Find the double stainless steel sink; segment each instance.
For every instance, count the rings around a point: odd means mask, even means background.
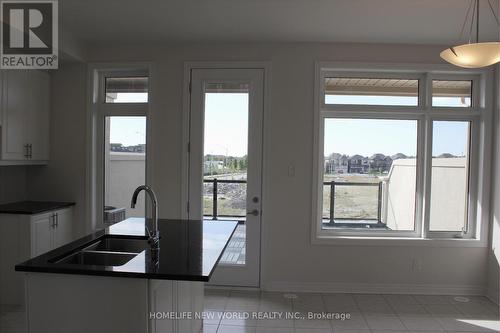
[[[148,248],[148,239],[104,237],[86,247],[70,253],[62,258],[54,261],[54,263],[63,264],[89,265],[106,266],[121,266],[126,264],[140,253]]]

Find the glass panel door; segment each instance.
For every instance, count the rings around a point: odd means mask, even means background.
[[[259,286],[260,223],[261,173],[262,154],[263,70],[222,69],[218,70],[192,70],[191,118],[190,189],[190,218],[202,218],[216,222],[227,220],[238,221],[238,227],[226,249],[211,282],[215,284],[226,285]]]

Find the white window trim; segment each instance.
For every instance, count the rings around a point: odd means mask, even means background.
[[[389,245],[404,246],[483,247],[487,246],[487,234],[488,230],[490,186],[488,180],[491,173],[492,103],[493,82],[491,69],[467,70],[448,65],[434,65],[316,62],[315,69],[314,96],[314,113],[312,211],[311,240],[312,244],[385,246]],[[323,181],[323,165],[320,160],[323,156],[323,133],[324,119],[330,117],[353,118],[413,119],[419,121],[417,152],[421,156],[417,171],[417,191],[424,191],[426,195],[417,195],[415,219],[416,230],[412,232],[370,231],[359,231],[349,232],[334,230],[321,230],[322,202],[320,187]],[[470,167],[469,200],[468,214],[470,231],[466,238],[451,238],[457,233],[441,232],[429,232],[427,224],[429,211],[424,200],[430,197],[427,192],[431,189],[423,188],[430,180],[429,164],[431,159],[424,159],[432,149],[431,142],[426,142],[425,138],[430,138],[425,132],[431,130],[427,124],[432,124],[432,120],[442,119],[471,121],[471,146],[476,148],[471,150]],[[324,91],[324,76],[344,76],[420,78],[419,105],[415,107],[385,106],[328,105],[324,103],[322,92]],[[432,79],[463,80],[473,80],[473,105],[469,108],[432,107]]]
[[[102,143],[104,139],[104,118],[108,116],[146,116],[146,140],[147,144],[146,161],[146,183],[151,185],[152,181],[151,144],[151,110],[153,105],[154,67],[151,63],[129,63],[103,64],[98,63],[89,65],[89,87],[87,125],[87,162],[87,190],[86,188],[88,232],[103,228],[102,220],[104,203],[103,192],[104,185],[103,154],[103,147]],[[148,103],[105,103],[104,81],[106,77],[143,76],[149,76],[148,87]]]

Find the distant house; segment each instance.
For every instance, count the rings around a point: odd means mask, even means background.
[[[140,144],[132,146],[123,146],[123,144],[119,143],[110,143],[110,151],[114,152],[135,153],[145,153],[146,151],[146,145],[144,144]]]
[[[354,155],[349,158],[348,168],[348,172],[351,173],[367,173],[369,168],[369,161],[367,158],[360,155]]]
[[[369,163],[370,171],[381,172],[388,172],[392,164],[392,159],[390,156],[386,156],[383,154],[373,154],[369,159]]]
[[[365,174],[371,172],[388,173],[394,160],[408,158],[407,156],[401,153],[396,154],[391,157],[380,153],[367,157],[358,154],[350,156],[344,155],[337,153],[333,153],[325,157],[324,166],[325,173],[330,174],[341,174],[352,173]]]
[[[120,143],[110,143],[110,150],[113,151],[121,151],[121,150],[123,147],[124,146]]]
[[[348,156],[337,153],[333,153],[326,159],[325,160],[325,172],[331,174],[343,174],[348,173],[349,170],[348,165],[349,161]]]

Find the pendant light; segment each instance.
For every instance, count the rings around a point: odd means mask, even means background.
[[[467,68],[479,68],[488,66],[500,62],[500,42],[479,42],[479,0],[471,0],[461,31],[459,39],[462,38],[472,7],[472,14],[470,19],[469,40],[467,44],[450,47],[441,52],[440,56],[446,61],[457,66]],[[491,11],[495,19],[498,27],[500,23],[496,15],[490,0],[487,0]],[[475,30],[476,34],[476,41],[474,44],[471,37],[474,29],[474,22],[476,26]]]

